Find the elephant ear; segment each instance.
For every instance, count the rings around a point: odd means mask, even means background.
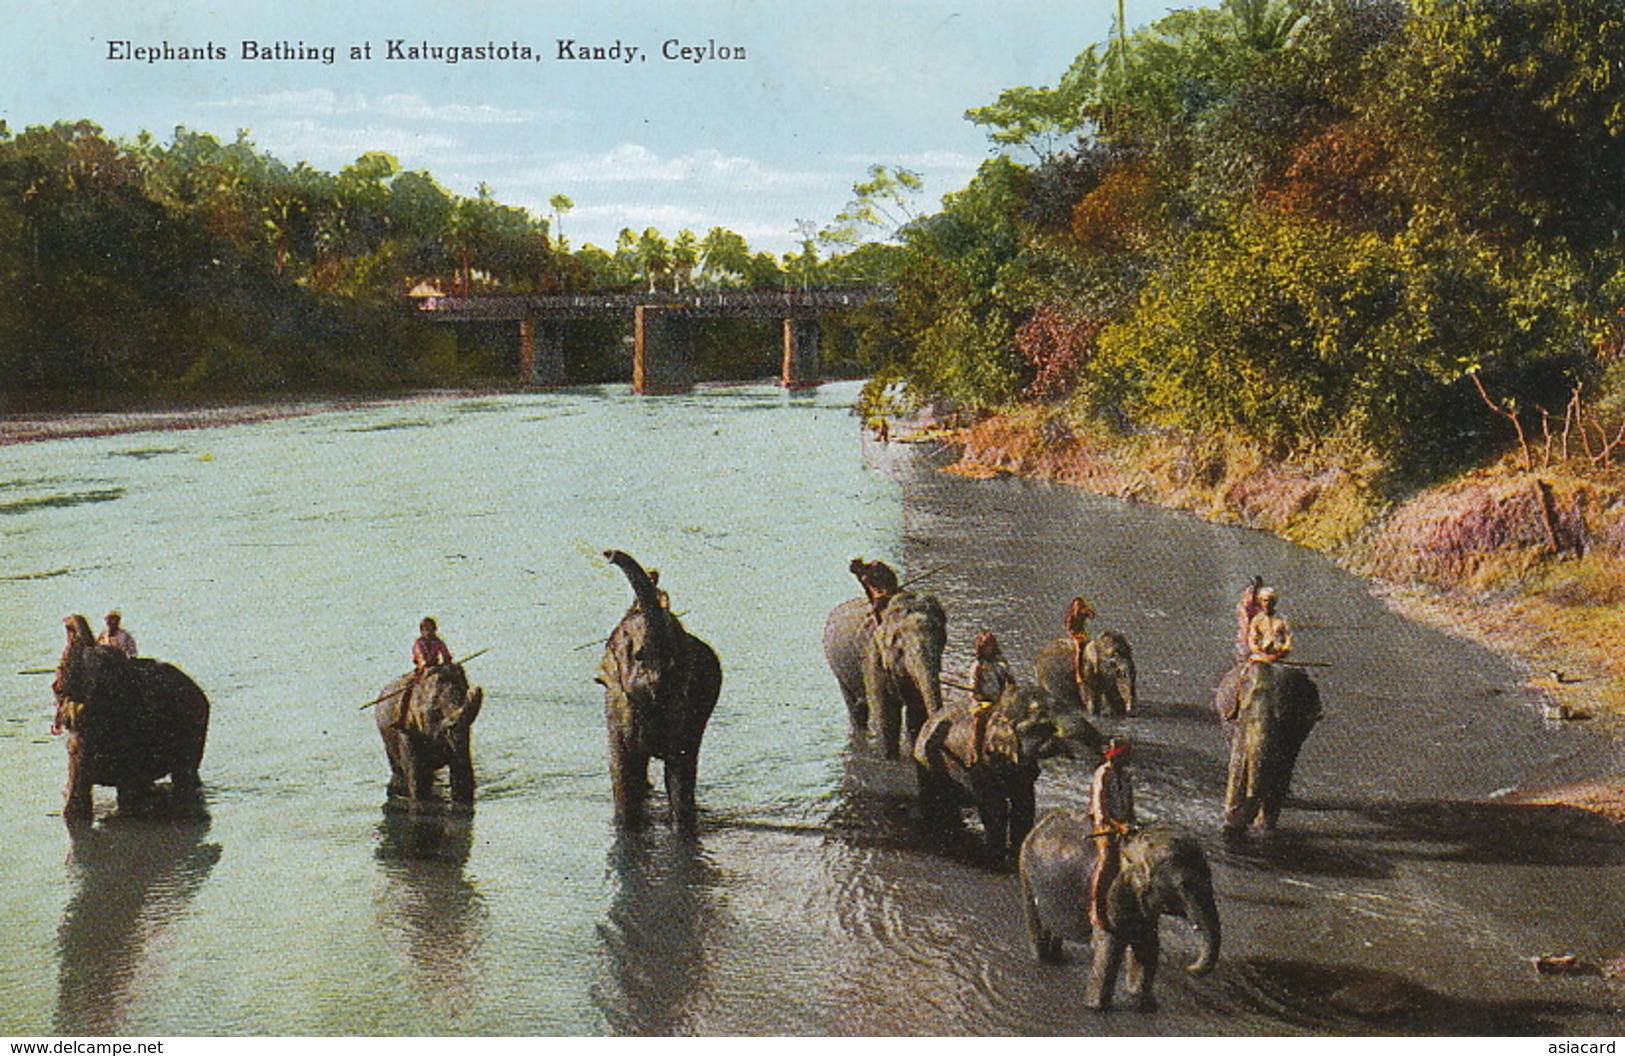
[[[1015,723],[1005,714],[996,713],[988,724],[984,737],[983,752],[987,758],[1001,760],[1012,765],[1018,765],[1021,761],[1021,752],[1020,739]]]
[[[423,680],[419,680],[408,687],[401,702],[400,725],[402,729],[422,735],[428,735],[426,708],[423,703],[433,698]]]
[[[477,719],[483,705],[483,687],[475,686],[469,690],[459,716],[460,725],[469,726]]]

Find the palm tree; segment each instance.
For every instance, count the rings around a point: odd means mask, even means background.
[[[568,247],[562,231],[562,217],[573,209],[574,202],[566,195],[560,193],[552,196],[549,200],[549,204],[553,211],[554,217],[554,239],[559,252],[568,252]]]

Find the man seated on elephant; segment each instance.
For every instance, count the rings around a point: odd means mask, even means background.
[[[128,657],[133,658],[138,656],[137,645],[132,635],[121,626],[121,613],[114,609],[105,616],[105,630],[98,640],[98,644],[117,648]]]
[[[1119,870],[1121,839],[1135,823],[1132,783],[1128,767],[1132,747],[1127,740],[1114,738],[1105,749],[1104,761],[1094,772],[1091,794],[1091,816],[1097,851],[1094,871],[1091,878],[1089,908],[1092,927],[1106,927],[1105,897]]]
[[[984,631],[977,636],[974,647],[975,655],[970,676],[973,702],[972,719],[972,732],[969,765],[975,765],[981,756],[986,729],[993,705],[999,702],[1006,688],[1017,683],[994,632]]]
[[[1288,622],[1276,612],[1277,594],[1274,588],[1264,587],[1256,594],[1260,611],[1254,616],[1249,626],[1248,645],[1250,659],[1257,663],[1267,663],[1282,660],[1292,649],[1292,635]]]
[[[1256,594],[1259,610],[1248,626],[1247,645],[1248,649],[1239,678],[1236,695],[1221,712],[1221,719],[1227,722],[1235,720],[1240,712],[1269,690],[1275,671],[1274,664],[1290,653],[1292,646],[1292,636],[1289,623],[1276,612],[1277,594],[1273,587],[1262,587]]]
[[[1074,653],[1074,680],[1080,685],[1084,685],[1088,679],[1085,649],[1090,639],[1086,622],[1097,614],[1085,597],[1077,596],[1071,602],[1064,621],[1065,631],[1072,641]]]
[[[425,617],[420,623],[420,636],[414,643],[412,654],[415,672],[420,673],[428,667],[453,662],[453,657],[449,648],[438,634],[436,621],[431,617]]]
[[[861,557],[853,559],[848,569],[857,577],[870,603],[873,617],[877,624],[890,599],[901,589],[895,570],[882,561],[868,562]]]
[[[415,640],[412,650],[414,668],[401,692],[405,699],[405,703],[409,704],[412,693],[428,669],[437,665],[453,663],[453,656],[448,646],[438,634],[437,623],[433,617],[424,617],[420,623],[420,636]],[[405,729],[409,711],[408,707],[404,706],[398,710],[394,725],[396,729]]]

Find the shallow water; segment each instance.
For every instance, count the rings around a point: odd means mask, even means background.
[[[1395,617],[1352,577],[1271,538],[1019,481],[972,482],[932,472],[921,449],[860,443],[848,385],[801,394],[748,386],[643,400],[612,388],[375,408],[202,431],[54,441],[0,451],[0,532],[8,559],[0,583],[0,754],[14,792],[0,832],[12,864],[1,900],[0,1034],[266,1034],[1525,1033],[1614,1031],[1620,992],[1601,980],[1537,978],[1527,958],[1556,951],[1609,956],[1625,948],[1625,843],[1581,814],[1501,808],[1483,797],[1524,780],[1599,769],[1608,748],[1579,730],[1547,726],[1506,665],[1481,650]],[[855,555],[892,560],[942,598],[950,614],[949,668],[963,672],[976,630],[997,629],[1018,666],[1031,658],[1077,592],[1136,643],[1144,708],[1121,727],[1136,739],[1140,809],[1216,836],[1224,742],[1205,705],[1231,643],[1234,595],[1255,570],[1280,587],[1304,657],[1318,660],[1328,715],[1307,744],[1282,832],[1235,849],[1208,838],[1226,931],[1221,968],[1202,980],[1164,972],[1159,1014],[1091,1014],[1078,1005],[1086,965],[1038,966],[1026,944],[1011,875],[978,864],[974,826],[945,835],[920,826],[909,771],[849,742],[843,705],[819,649],[824,614],[856,589],[844,566]],[[103,788],[96,827],[72,833],[59,817],[65,753],[49,735],[49,677],[10,674],[53,662],[67,612],[97,616],[117,604],[145,652],[185,667],[212,695],[204,822],[118,818]],[[591,682],[603,640],[631,598],[623,577],[597,555],[614,545],[659,568],[675,609],[721,653],[726,682],[700,761],[701,835],[688,842],[660,827],[622,838],[611,827],[600,689]],[[488,697],[474,735],[479,797],[473,812],[385,810],[386,763],[365,703],[406,667],[418,617],[432,612],[458,655],[489,647],[468,669]],[[1088,770],[1063,760],[1040,781],[1040,807],[1084,802]],[[1167,958],[1185,960],[1193,943],[1168,923]]]

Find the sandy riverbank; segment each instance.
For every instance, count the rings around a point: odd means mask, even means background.
[[[483,392],[435,391],[384,397],[326,397],[283,401],[99,412],[29,413],[0,415],[0,446],[31,442],[158,431],[191,430],[289,418],[346,410],[487,395]]]

